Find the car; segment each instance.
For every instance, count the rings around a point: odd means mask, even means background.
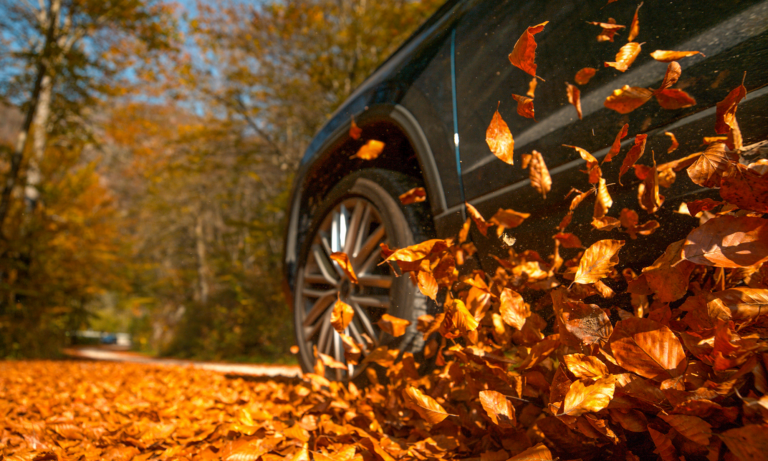
[[[622,142],[622,156],[637,134],[647,134],[646,160],[665,163],[702,150],[702,138],[714,135],[715,105],[743,82],[749,94],[738,107],[738,118],[745,145],[768,139],[768,1],[717,2],[708,0],[646,1],[641,6],[626,0],[449,0],[346,100],[313,139],[300,163],[292,190],[284,251],[284,284],[294,315],[300,364],[305,371],[312,371],[318,352],[345,364],[344,339],[329,324],[336,299],[345,300],[356,312],[345,333],[364,347],[363,355],[381,344],[418,354],[425,344],[416,326],[419,315],[438,312],[441,305],[424,297],[408,277],[398,277],[390,266],[381,263],[380,244],[401,248],[432,238],[454,237],[467,219],[467,202],[488,218],[501,207],[531,214],[524,224],[513,230],[516,248],[552,254],[552,237],[571,203],[571,187],[586,191],[591,186],[583,173],[585,163],[574,146],[587,150],[599,161],[606,155],[623,125],[628,124],[630,133]],[[699,221],[679,211],[681,204],[700,198],[717,197],[717,192],[697,186],[681,173],[674,188],[665,191],[664,205],[653,215],[641,213],[641,221],[654,219],[663,224],[653,235],[627,240],[622,263],[638,269],[653,262],[669,243],[683,238]],[[626,114],[604,106],[605,99],[622,87],[660,88],[668,65],[649,56],[655,50],[700,51],[678,61],[683,71],[677,86],[695,99],[694,104],[672,110],[662,109],[654,99]],[[509,62],[508,55],[528,27],[547,23],[535,36],[538,83],[534,92],[535,120],[518,115],[513,95],[526,95],[533,77]],[[613,210],[637,209],[639,179],[630,171],[616,184],[621,158],[601,165],[614,201]],[[486,141],[486,131],[497,108],[514,136],[514,165],[498,160]],[[491,274],[507,250],[491,232],[485,238],[473,227],[471,238],[478,250],[475,266]],[[540,151],[551,173],[552,187],[545,197],[530,185],[529,172],[520,166],[520,154]],[[633,17],[638,16],[640,56],[623,72],[607,65],[627,42]],[[600,238],[590,229],[591,206],[576,209],[569,232],[582,236],[584,248]],[[581,114],[569,103],[566,86],[583,67],[597,71],[580,89]],[[404,335],[395,338],[379,330],[378,321],[384,313],[411,321]],[[369,139],[384,142],[383,153],[371,161],[354,156]],[[342,380],[356,378],[364,367],[348,364],[346,368],[328,368],[327,378]],[[425,187],[427,201],[402,206],[397,196],[416,187]],[[355,285],[330,255],[345,251],[360,281]],[[591,23],[612,22],[625,26],[611,39],[597,40],[603,27]],[[353,120],[363,131],[359,140],[349,134]],[[668,154],[671,142],[667,132],[674,134],[680,146]],[[561,250],[574,256],[579,249]]]

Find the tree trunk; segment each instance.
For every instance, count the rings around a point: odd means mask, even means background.
[[[48,73],[43,76],[36,112],[33,123],[34,128],[33,133],[32,154],[28,162],[25,190],[25,197],[32,209],[39,198],[39,187],[41,179],[40,165],[43,160],[47,136],[48,121],[50,116],[50,112],[53,86],[53,77]]]
[[[204,238],[203,219],[202,213],[197,214],[194,232],[195,236],[198,271],[198,301],[202,304],[206,304],[208,300],[210,290],[207,278],[208,270],[206,255],[206,246]]]

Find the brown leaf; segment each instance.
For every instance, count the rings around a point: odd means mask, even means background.
[[[516,423],[515,418],[515,409],[506,397],[501,393],[494,391],[481,391],[479,394],[481,405],[491,420],[497,425],[501,427],[514,427]]]
[[[575,235],[571,233],[558,233],[553,237],[558,240],[563,248],[583,248],[582,243],[579,238]]]
[[[665,73],[662,83],[660,87],[657,91],[659,91],[667,89],[674,85],[679,79],[681,75],[682,71],[681,66],[676,62],[670,62]]]
[[[644,4],[641,2],[637,7],[632,21],[630,26],[630,30],[628,38],[628,41],[631,42],[636,38],[639,33],[639,22],[638,15],[640,7]]]
[[[468,310],[464,302],[459,299],[455,299],[451,304],[446,307],[446,311],[445,322],[458,329],[463,335],[476,330],[480,324]]]
[[[719,188],[722,179],[722,175],[728,170],[731,160],[731,156],[726,151],[725,143],[717,142],[711,144],[701,153],[693,164],[687,168],[688,175],[693,182],[699,186],[713,188]]]
[[[318,352],[317,354],[318,356],[325,366],[332,368],[346,370],[347,366],[343,363],[336,360],[332,357],[328,355]]]
[[[679,461],[679,457],[677,456],[677,452],[669,436],[649,426],[648,430],[660,456],[663,461]]]
[[[598,69],[587,67],[585,68],[583,68],[577,72],[574,78],[575,82],[580,85],[584,85],[588,83],[591,78],[595,75]]]
[[[621,29],[627,27],[623,25],[618,25],[613,18],[609,18],[607,22],[586,22],[589,24],[598,26],[602,28],[601,32],[597,37],[597,41],[600,42],[608,41],[613,42],[614,40],[614,35]]]
[[[647,102],[653,95],[653,91],[645,88],[636,87],[632,87],[625,85],[620,89],[616,89],[606,99],[604,103],[605,107],[613,110],[621,114],[626,114],[633,111]]]
[[[568,102],[575,107],[579,120],[583,119],[582,118],[582,113],[580,97],[580,91],[577,87],[566,82],[566,86]]]
[[[658,172],[655,166],[655,159],[654,161],[654,167],[650,169],[649,174],[645,177],[644,182],[640,185],[638,193],[638,198],[640,206],[649,213],[653,214],[660,208],[664,201],[664,197],[659,194],[659,189]]]
[[[392,316],[388,314],[383,314],[377,323],[377,324],[381,330],[386,332],[394,337],[398,337],[403,335],[408,327],[411,323],[410,321],[402,319]]]
[[[654,92],[657,101],[662,108],[669,110],[675,110],[692,106],[696,104],[696,100],[684,91],[679,89],[672,89],[670,88]]]
[[[700,212],[704,211],[708,211],[713,209],[723,204],[725,202],[712,200],[711,198],[706,198],[704,199],[697,200],[690,202],[686,202],[686,205],[691,216],[696,217]]]
[[[611,148],[604,158],[603,163],[612,161],[613,158],[620,153],[621,145],[621,140],[628,135],[628,124],[625,123],[616,136]]]
[[[445,411],[443,407],[436,402],[432,397],[423,394],[417,388],[410,386],[403,391],[403,397],[406,403],[410,405],[413,409],[417,411],[422,418],[432,424],[436,424],[441,422],[447,417],[451,415]]]
[[[355,365],[357,364],[362,352],[362,346],[355,342],[353,338],[340,332],[339,336],[342,340],[342,344],[344,348],[345,358],[348,363]]]
[[[540,443],[527,449],[521,453],[513,457],[508,459],[507,461],[553,461],[552,455],[549,449],[544,444]]]
[[[416,187],[400,195],[399,199],[402,205],[406,205],[423,202],[426,200],[426,190],[422,187]]]
[[[438,283],[436,279],[432,273],[426,271],[420,270],[417,275],[418,287],[421,292],[426,296],[434,300],[435,300],[439,289]]]
[[[630,42],[621,47],[621,48],[617,54],[614,62],[604,62],[605,67],[613,67],[621,72],[625,72],[635,60],[640,53],[641,49],[641,44],[634,42]]]
[[[695,443],[705,446],[709,445],[709,441],[712,435],[710,424],[695,416],[675,415],[668,415],[661,413],[658,416],[666,422],[684,437]]]
[[[513,165],[514,163],[513,157],[514,141],[513,137],[506,123],[501,116],[497,108],[494,114],[491,122],[486,131],[486,141],[492,153],[498,158],[508,164]]]
[[[768,312],[768,289],[741,287],[737,287],[710,294],[708,298],[709,301],[718,300],[729,310],[732,317],[736,320],[742,320],[751,319]]]
[[[670,147],[668,148],[667,153],[670,153],[676,150],[679,146],[679,144],[674,134],[670,132],[665,132],[664,134],[669,137],[670,137],[671,143]]]
[[[530,80],[529,84],[529,88],[526,94],[529,98],[534,98],[535,92],[537,85],[538,81],[536,77],[534,77]]]
[[[716,108],[716,117],[715,132],[719,134],[728,134],[731,129],[736,125],[736,112],[738,107],[738,103],[746,96],[746,89],[743,83],[730,92],[725,99],[717,103]]]
[[[582,354],[571,354],[563,356],[566,367],[578,379],[586,378],[593,379],[598,379],[606,376],[610,374],[606,365],[599,359],[597,357],[589,356]]]
[[[500,208],[493,216],[490,220],[490,222],[497,225],[501,230],[515,228],[524,222],[530,215],[529,213],[518,212],[512,209],[502,209]]]
[[[615,379],[612,375],[607,377],[598,379],[592,385],[586,386],[580,381],[574,381],[565,397],[563,404],[563,410],[560,415],[578,416],[590,412],[597,412],[607,407],[613,397],[615,389]]]
[[[621,226],[621,222],[617,219],[612,217],[605,216],[600,218],[593,218],[591,225],[597,230],[605,231],[609,231],[617,228]]]
[[[768,260],[768,219],[752,217],[719,216],[709,220],[689,233],[682,251],[683,259],[702,265],[731,268],[752,266]]]
[[[465,204],[468,213],[472,219],[483,236],[487,236],[487,230],[492,224],[487,223],[480,213],[473,206],[466,201]]]
[[[349,136],[353,139],[355,140],[359,140],[360,138],[362,133],[362,129],[359,128],[356,124],[354,118],[351,119],[351,124],[349,132]]]
[[[620,169],[618,181],[621,185],[621,177],[637,162],[644,152],[646,144],[647,135],[643,134],[640,134],[635,136],[635,143],[625,156]]]
[[[382,142],[377,140],[369,140],[365,145],[361,146],[357,152],[352,158],[359,158],[363,160],[373,160],[377,158],[383,151],[386,144]]]
[[[698,51],[675,51],[661,50],[657,50],[651,53],[651,57],[656,60],[662,62],[670,62],[680,60],[680,59],[698,54],[704,54]]]
[[[551,177],[541,153],[535,150],[531,153],[528,161],[529,175],[532,187],[540,193],[546,200],[546,195],[551,189],[552,182]]]
[[[745,210],[755,211],[761,213],[768,213],[768,175],[762,175],[756,171],[738,163],[729,163],[726,171],[721,174],[720,195],[724,200]]]
[[[523,327],[527,318],[530,317],[531,313],[528,307],[525,303],[521,295],[514,291],[508,288],[504,288],[500,296],[500,305],[499,310],[503,320],[507,324],[514,327],[520,331]]]
[[[344,273],[349,279],[353,283],[357,284],[358,280],[353,267],[349,259],[347,254],[343,252],[335,252],[330,255],[330,258],[338,264]]]
[[[602,175],[602,172],[599,167],[599,163],[595,157],[590,153],[584,149],[576,146],[564,145],[564,147],[569,147],[575,149],[580,155],[587,163],[587,171],[586,171],[589,175],[589,182],[592,184],[597,184]]]
[[[604,178],[600,178],[597,188],[596,198],[594,210],[593,217],[598,219],[605,216],[612,205],[613,201],[607,189],[606,182]]]
[[[731,452],[741,461],[756,461],[763,460],[768,452],[768,437],[765,436],[768,431],[768,424],[750,424],[742,427],[734,428],[717,435],[726,445]]]
[[[650,319],[632,317],[617,323],[609,341],[610,347],[614,357],[620,366],[641,376],[659,381],[679,376],[683,373],[688,363],[682,345],[679,340],[669,328]]]
[[[681,254],[685,240],[680,240],[669,245],[666,249],[663,255],[658,258],[652,265],[643,269],[643,276],[647,282],[649,287],[656,295],[656,299],[662,302],[673,302],[681,298],[687,293],[691,274],[695,266],[688,261],[682,261]]]
[[[612,332],[612,326],[610,320],[605,312],[596,305],[581,303],[568,302],[563,305],[561,309],[556,309],[556,311],[560,310],[559,316],[561,337],[564,341],[571,336],[578,341],[571,341],[573,347],[589,346],[594,344],[603,343],[608,339]],[[556,294],[553,291],[553,302]]]
[[[618,252],[624,244],[624,240],[612,240],[608,239],[596,242],[589,247],[584,253],[580,260],[574,281],[574,283],[583,284],[593,283],[607,276],[613,268],[618,262]]]
[[[392,261],[415,262],[425,258],[433,254],[437,254],[447,249],[448,247],[446,240],[438,239],[431,239],[411,246],[393,251],[392,253],[385,257],[385,261]]]
[[[344,332],[354,317],[354,309],[344,302],[339,299],[334,304],[331,314],[330,321],[335,330],[339,333]]]
[[[537,66],[535,63],[535,53],[537,46],[534,35],[540,33],[548,23],[547,21],[535,26],[528,27],[516,43],[512,51],[508,57],[511,64],[521,69],[532,76],[536,77]]]
[[[517,103],[517,113],[522,116],[528,118],[535,119],[534,108],[534,104],[533,99],[525,96],[521,96],[513,94],[512,97]]]

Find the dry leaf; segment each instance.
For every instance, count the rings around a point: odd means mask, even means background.
[[[437,424],[441,422],[447,417],[451,415],[444,410],[442,406],[437,403],[432,397],[422,394],[416,387],[408,387],[403,391],[403,395],[405,402],[411,405],[419,414],[422,418],[432,424]]]
[[[645,377],[658,381],[681,376],[688,364],[682,345],[679,340],[669,328],[650,319],[632,317],[617,323],[610,338],[609,343],[613,356],[621,367]]]
[[[582,120],[582,114],[580,98],[580,91],[577,87],[566,82],[566,86],[568,102],[575,107],[579,119]]]
[[[618,181],[621,185],[621,177],[637,162],[644,152],[646,144],[647,135],[643,134],[640,134],[635,136],[635,143],[625,156],[620,169]]]
[[[583,247],[582,243],[579,238],[575,235],[570,233],[559,233],[554,236],[555,239],[559,241],[561,246],[564,248],[581,248]]]
[[[586,22],[589,24],[598,26],[602,29],[600,33],[597,37],[597,42],[603,42],[608,41],[613,42],[615,34],[621,29],[627,27],[623,25],[618,25],[613,18],[609,18],[607,22]]]
[[[669,424],[673,428],[685,438],[695,443],[705,446],[709,445],[709,441],[712,435],[711,425],[700,418],[695,416],[679,415],[673,415],[659,414],[659,417]]]
[[[513,165],[514,163],[513,157],[514,141],[513,137],[506,123],[501,116],[497,108],[494,114],[492,120],[487,129],[486,134],[486,141],[492,153],[498,158],[508,164]]]
[[[676,89],[666,89],[654,92],[654,96],[661,107],[668,110],[675,110],[692,106],[696,104],[695,99],[682,90]]]
[[[534,77],[530,80],[529,84],[529,88],[526,94],[529,98],[534,98],[535,92],[537,85],[538,81],[536,77]]]
[[[500,295],[500,305],[499,310],[502,318],[505,323],[521,331],[527,319],[532,314],[525,303],[521,295],[514,291],[508,288],[505,288]]]
[[[608,191],[605,179],[600,178],[598,183],[593,218],[598,219],[605,216],[612,205],[613,201]]]
[[[530,215],[529,213],[524,213],[509,209],[499,209],[490,220],[490,223],[497,224],[497,233],[500,237],[505,229],[511,229],[517,227],[525,221]]]
[[[354,317],[354,309],[344,302],[339,299],[335,303],[332,310],[330,320],[331,324],[338,333],[344,332]]]
[[[612,376],[596,380],[592,385],[586,386],[580,381],[574,381],[571,385],[565,397],[563,404],[563,409],[560,415],[577,416],[590,412],[597,412],[607,407],[613,397],[615,389],[615,378]]]
[[[651,53],[651,57],[656,60],[662,62],[670,62],[680,60],[680,59],[698,54],[704,54],[697,51],[677,51],[657,50]]]
[[[668,148],[667,153],[670,153],[676,150],[679,146],[678,142],[674,134],[670,132],[663,132],[666,136],[670,137],[671,143],[670,147]]]
[[[640,7],[642,7],[643,3],[642,1],[637,7],[632,21],[630,27],[629,35],[628,37],[628,41],[631,42],[636,38],[639,33],[639,22],[638,15]]]
[[[611,147],[611,148],[604,158],[603,163],[612,161],[613,158],[620,153],[621,145],[621,140],[628,135],[628,124],[625,123],[617,134]]]
[[[360,138],[362,133],[362,129],[359,128],[356,124],[354,118],[351,119],[351,124],[349,132],[349,136],[353,139],[355,140],[359,140]]]
[[[363,160],[373,160],[379,157],[385,147],[385,143],[375,140],[369,140],[365,145],[361,146],[357,152],[352,158],[359,158]]]
[[[736,111],[738,107],[738,103],[746,96],[746,89],[742,83],[727,95],[725,99],[717,103],[716,108],[716,117],[715,132],[719,134],[728,134],[731,129],[736,125]]]
[[[546,199],[546,194],[551,190],[552,180],[542,155],[539,151],[533,150],[531,154],[525,154],[530,156],[527,162],[529,169],[529,177],[532,187]]]
[[[695,162],[687,168],[688,175],[693,182],[699,186],[719,189],[723,174],[728,170],[731,161],[737,159],[733,155],[726,152],[726,147],[724,143],[719,142],[708,145],[704,152],[700,153]]]
[[[768,175],[762,174],[762,175],[755,170],[738,163],[729,163],[727,170],[721,174],[720,191],[720,195],[722,199],[742,209],[754,211],[760,213],[768,213]]]
[[[604,103],[605,107],[613,110],[621,114],[626,114],[633,111],[647,102],[653,95],[653,91],[645,88],[633,87],[625,85],[620,89],[616,89],[606,99]]]
[[[741,287],[735,287],[712,294],[708,297],[708,301],[718,300],[727,308],[728,308],[733,319],[738,320],[746,320],[751,319],[768,312],[768,289]]]
[[[615,58],[616,62],[604,62],[605,67],[613,67],[621,72],[625,72],[635,60],[640,53],[641,49],[641,44],[634,42],[630,42],[621,47]]]
[[[617,254],[625,242],[622,240],[612,240],[609,239],[596,242],[589,247],[584,253],[580,260],[574,281],[574,283],[583,284],[593,283],[607,276],[609,273],[618,262],[618,258]]]
[[[388,314],[383,314],[377,323],[377,324],[381,330],[395,337],[399,337],[405,334],[406,329],[411,323],[410,321],[402,319],[392,316]]]
[[[416,187],[400,195],[399,199],[402,205],[406,205],[423,202],[426,200],[426,190],[422,187]]]
[[[601,218],[593,218],[591,225],[597,230],[608,231],[615,229],[621,226],[621,223],[618,219],[611,217],[606,216]]]
[[[487,223],[480,213],[473,206],[467,202],[465,203],[466,208],[469,215],[472,219],[483,236],[487,236],[487,229],[492,225]]]
[[[580,85],[584,85],[588,83],[591,78],[595,75],[598,69],[587,67],[585,68],[583,68],[577,72],[574,78],[575,82]]]
[[[607,367],[599,358],[582,354],[571,354],[563,356],[563,358],[566,366],[571,373],[578,379],[586,378],[591,379],[597,379],[602,378],[610,374]]]
[[[358,280],[353,267],[349,259],[347,254],[343,252],[335,252],[330,255],[330,258],[338,264],[344,273],[349,279],[353,283],[357,284]]]
[[[511,428],[515,426],[515,409],[506,397],[501,393],[494,391],[481,391],[479,394],[480,402],[490,419],[498,426]]]
[[[523,117],[530,118],[535,120],[534,107],[533,99],[525,96],[521,96],[513,94],[512,97],[517,103],[517,113]]]
[[[731,268],[752,266],[768,260],[768,220],[754,217],[719,216],[711,219],[689,233],[682,251],[683,259],[702,265]]]
[[[575,149],[579,154],[587,163],[587,171],[586,171],[589,175],[589,182],[592,184],[597,184],[602,175],[602,171],[599,167],[599,163],[595,157],[590,153],[584,149],[576,146],[564,145],[564,147],[569,147]]]
[[[537,46],[534,35],[542,32],[548,21],[534,26],[528,27],[516,43],[512,51],[508,57],[511,64],[521,69],[532,76],[536,77],[536,72],[537,66],[535,63],[535,53]]]

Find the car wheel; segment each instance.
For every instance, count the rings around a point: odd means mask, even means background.
[[[328,195],[315,213],[301,250],[294,293],[294,321],[301,366],[305,372],[313,371],[315,360],[314,349],[346,365],[346,369],[326,367],[326,378],[336,380],[348,380],[358,377],[365,366],[347,363],[341,338],[331,325],[330,318],[334,302],[340,298],[354,309],[354,317],[344,333],[363,346],[359,362],[376,347],[384,345],[416,353],[418,360],[424,344],[421,334],[416,330],[416,319],[427,312],[429,300],[418,290],[407,276],[397,277],[388,264],[381,264],[380,243],[399,248],[418,243],[431,237],[433,232],[430,214],[426,202],[402,206],[397,196],[420,184],[414,179],[402,174],[385,170],[370,169],[361,171],[342,180]],[[386,313],[412,322],[402,337],[394,338],[379,329],[377,321]],[[338,265],[330,259],[330,254],[339,251],[347,253],[359,281],[358,285],[351,283]]]

